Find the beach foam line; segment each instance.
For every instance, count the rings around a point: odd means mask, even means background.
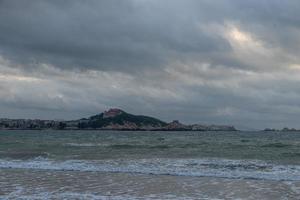
[[[275,180],[300,181],[300,165],[277,165],[255,160],[240,160],[218,159],[162,159],[130,159],[102,160],[70,160],[62,161],[40,158],[29,160],[22,160],[0,159],[0,169],[6,169],[10,168],[15,169],[26,169],[49,170],[74,171],[90,172],[133,173],[160,175],[186,176],[205,177],[233,178],[236,179],[252,179]]]

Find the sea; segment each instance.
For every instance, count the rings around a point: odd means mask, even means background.
[[[59,131],[54,130],[1,130],[0,135],[0,199],[6,200],[15,199],[21,200],[34,199],[101,199],[109,200],[138,199],[215,199],[248,199],[259,200],[268,199],[277,200],[300,199],[300,132],[245,132],[241,131],[227,132],[188,132],[114,131],[78,130]]]

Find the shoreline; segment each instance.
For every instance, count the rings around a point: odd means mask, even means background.
[[[19,170],[10,169],[8,170],[0,170],[0,197],[10,199],[18,198],[31,199],[43,199],[44,197],[56,199],[130,199],[227,199],[297,199],[300,194],[300,182],[290,181],[249,180],[220,178],[202,177],[184,177],[160,175],[150,175],[126,173],[104,173],[82,172],[72,172],[59,171],[51,172],[47,171]]]
[[[17,129],[11,128],[9,129],[0,129],[0,133],[2,131],[66,131],[64,132],[73,131],[100,131],[119,132],[203,132],[201,133],[208,132],[250,132],[275,133],[300,133],[300,130],[276,130],[272,131],[266,130],[237,130],[239,129],[233,130],[156,130],[136,129],[133,130],[129,129]]]
[[[15,130],[36,130],[40,131],[42,130],[61,131],[72,131],[76,130],[81,131],[123,131],[142,132],[179,132],[250,132],[252,131],[234,130],[188,130],[174,129],[169,130],[163,129],[154,129],[156,130],[148,129],[150,130],[146,129],[18,129],[12,128],[10,129],[0,129],[0,131]],[[255,131],[253,132],[257,132],[259,131]]]

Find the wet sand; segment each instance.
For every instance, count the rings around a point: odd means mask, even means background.
[[[90,172],[68,171],[9,169],[0,169],[0,199],[250,199],[256,200],[269,199],[275,200],[290,199],[299,199],[300,193],[300,181],[280,181],[258,180],[229,179],[221,178],[197,177],[158,175],[151,175],[124,173],[108,173]]]

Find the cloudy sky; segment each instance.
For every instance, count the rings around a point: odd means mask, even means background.
[[[47,1],[33,0],[28,1],[0,0],[0,117],[56,119],[75,119],[99,113],[111,107],[117,107],[136,114],[143,114],[158,117],[166,121],[177,119],[186,123],[202,123],[231,124],[241,128],[257,128],[272,127],[279,128],[286,126],[300,128],[300,1],[292,0],[141,0],[52,0]]]

